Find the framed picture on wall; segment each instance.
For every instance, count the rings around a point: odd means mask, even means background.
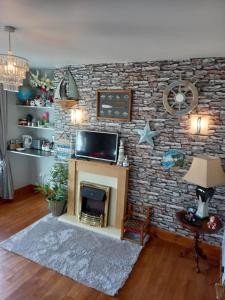
[[[114,120],[116,121],[127,122],[131,121],[131,114],[132,94],[132,90],[128,89],[125,90],[121,89],[104,89],[100,90],[97,90],[97,101],[96,105],[97,109],[97,119]]]

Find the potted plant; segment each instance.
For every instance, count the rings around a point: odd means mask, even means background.
[[[49,174],[48,178],[43,180],[43,183],[37,186],[36,189],[37,192],[41,192],[45,197],[48,202],[48,207],[51,212],[53,216],[60,216],[65,211],[67,200],[68,192],[67,185],[68,175],[68,171],[67,167],[63,164],[59,163],[56,163],[53,167]]]

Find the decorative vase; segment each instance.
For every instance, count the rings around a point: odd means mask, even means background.
[[[59,216],[63,214],[65,210],[66,206],[66,202],[67,202],[66,200],[60,201],[55,201],[47,200],[48,204],[48,207],[51,212],[53,216]]]

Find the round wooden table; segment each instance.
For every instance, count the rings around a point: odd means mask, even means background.
[[[189,230],[194,236],[194,244],[192,250],[193,250],[196,264],[196,272],[198,273],[200,272],[199,263],[199,258],[202,258],[207,259],[206,255],[203,254],[202,250],[199,246],[199,241],[200,235],[207,234],[213,234],[217,232],[221,229],[223,225],[221,221],[218,216],[213,216],[215,217],[216,227],[215,229],[210,229],[207,224],[210,216],[207,218],[203,219],[199,219],[198,225],[192,224],[188,222],[185,218],[185,216],[187,212],[183,210],[176,213],[176,217],[178,221],[182,226],[184,228]]]

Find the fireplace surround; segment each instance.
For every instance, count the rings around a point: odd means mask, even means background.
[[[128,176],[129,172],[129,168],[115,165],[98,161],[91,161],[75,159],[69,159],[68,200],[67,213],[59,217],[60,221],[74,225],[109,236],[120,239],[121,223],[126,212],[127,202]],[[108,211],[108,227],[92,226],[82,223],[79,221],[80,205],[80,184],[83,182],[87,182],[91,184],[102,185],[110,187],[110,203]]]

